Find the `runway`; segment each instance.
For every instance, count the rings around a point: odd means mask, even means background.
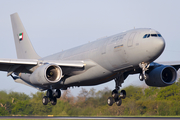
[[[92,120],[96,119],[101,120],[108,120],[106,119],[110,120],[114,120],[118,119],[125,120],[180,120],[180,117],[47,117],[31,116],[0,116],[0,119],[50,119],[59,120],[57,119],[66,120]]]

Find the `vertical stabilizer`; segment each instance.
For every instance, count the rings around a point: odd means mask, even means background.
[[[15,14],[11,14],[11,19],[13,32],[15,44],[16,48],[17,56],[19,59],[38,59],[40,58],[35,51],[31,43],[23,25],[17,13],[13,13]]]

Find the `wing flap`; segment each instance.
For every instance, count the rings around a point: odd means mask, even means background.
[[[17,64],[18,66],[18,64],[23,65],[37,65],[38,61],[39,60],[31,59],[0,59],[0,64],[10,64],[8,65],[12,64],[10,65],[15,64],[13,65]]]
[[[85,65],[84,61],[80,61],[70,60],[46,60],[42,61],[44,65],[46,63],[53,64],[54,64],[65,67],[77,67],[81,68],[85,66],[86,64]]]

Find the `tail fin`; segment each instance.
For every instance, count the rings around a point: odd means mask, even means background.
[[[16,48],[17,56],[19,59],[38,59],[40,58],[36,52],[35,51],[29,39],[24,27],[23,26],[23,25],[17,13],[13,13],[15,14],[11,14],[11,19],[13,31],[15,44]]]

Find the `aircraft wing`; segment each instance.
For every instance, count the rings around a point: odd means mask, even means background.
[[[159,64],[168,65],[173,66],[177,71],[180,67],[180,61],[170,61],[166,62],[156,62]]]
[[[14,72],[28,73],[32,73],[35,69],[33,68],[40,65],[49,63],[50,64],[55,64],[61,67],[64,73],[66,73],[68,75],[72,74],[72,72],[81,70],[82,72],[82,70],[86,64],[85,65],[84,61],[74,61],[70,60],[72,61],[64,60],[45,60],[29,59],[0,59],[0,71],[4,71],[8,72],[7,76],[11,75]]]

